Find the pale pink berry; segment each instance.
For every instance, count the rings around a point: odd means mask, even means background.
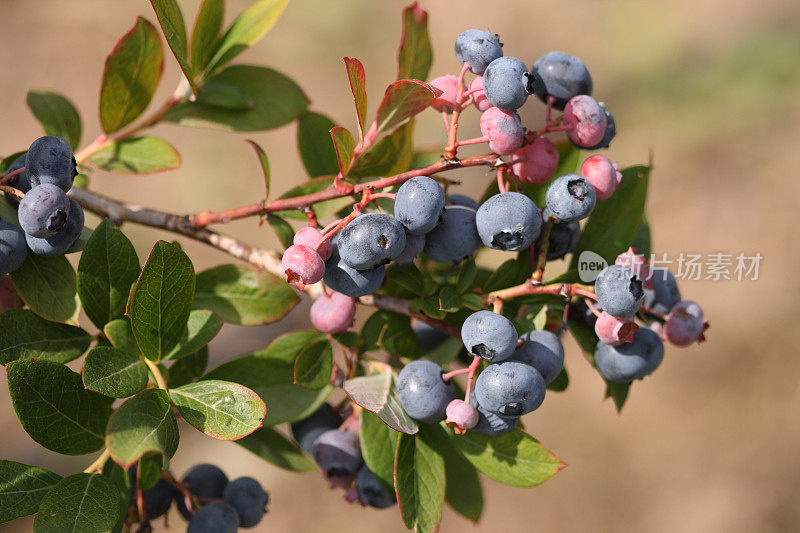
[[[463,400],[455,399],[448,404],[446,410],[446,424],[457,429],[457,431],[463,432],[476,426],[479,420],[479,416],[477,410],[471,405]]]
[[[23,301],[19,296],[10,276],[8,275],[0,275],[0,313],[4,312],[8,310],[21,308],[25,305]]]
[[[601,341],[605,344],[615,346],[623,343],[632,341],[633,335],[639,326],[634,321],[632,317],[624,317],[622,318],[616,317],[604,311],[600,314],[595,323],[595,332]]]
[[[587,95],[578,95],[568,101],[563,113],[563,124],[569,127],[568,136],[576,145],[583,147],[592,147],[601,142],[604,136],[607,124],[606,116],[603,110],[595,100]]]
[[[559,163],[559,156],[558,151],[554,144],[546,137],[538,137],[531,143],[524,146],[513,154],[513,159],[518,161],[512,165],[512,169],[517,176],[524,182],[532,184],[543,184],[553,177]]]
[[[663,327],[663,337],[674,345],[682,347],[688,346],[695,342],[701,342],[705,340],[704,331],[709,327],[704,317],[704,314],[701,308],[697,303],[690,301],[682,301],[675,305],[670,312]]]
[[[653,285],[652,274],[646,259],[643,255],[636,254],[636,250],[631,246],[627,251],[617,256],[615,264],[624,266],[632,270],[643,283],[644,287],[648,289],[654,289]]]
[[[303,227],[295,233],[293,241],[294,245],[304,245],[314,249],[316,249],[323,261],[327,261],[330,257],[332,253],[332,245],[330,239],[326,240],[317,249],[317,245],[322,239],[322,233],[317,229],[313,227]]]
[[[296,284],[301,290],[306,286],[313,284],[321,280],[325,272],[325,265],[322,259],[315,249],[304,245],[295,245],[291,246],[284,252],[281,263],[284,270],[287,276],[287,282]]]
[[[519,149],[522,145],[524,138],[524,129],[521,123],[521,119],[517,113],[504,111],[496,107],[491,107],[482,114],[480,121],[480,126],[482,134],[489,139],[489,148],[499,155],[510,155]]]
[[[455,75],[450,74],[438,77],[430,81],[430,85],[444,92],[434,100],[432,107],[438,111],[443,111],[452,112],[457,105],[458,85],[458,79]]]
[[[481,113],[492,107],[492,105],[487,98],[483,90],[483,77],[480,76],[473,79],[469,86],[469,90],[472,91],[472,98],[475,104],[475,106]]]
[[[343,294],[334,291],[329,295],[323,295],[314,301],[310,309],[310,319],[313,325],[320,331],[326,333],[341,333],[346,331],[352,326],[356,310],[355,300]]]
[[[610,161],[607,157],[600,155],[595,155],[586,159],[581,166],[581,174],[586,179],[595,187],[597,200],[603,200],[608,199],[621,184],[622,175],[618,170],[618,164]]]

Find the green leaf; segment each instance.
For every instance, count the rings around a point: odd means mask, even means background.
[[[432,318],[440,319],[444,319],[448,313],[441,310],[438,295],[433,297],[427,298],[422,301],[422,311],[428,316]]]
[[[443,367],[450,363],[463,351],[466,353],[464,345],[461,338],[449,337],[442,343],[432,350],[426,352],[423,358],[434,362]]]
[[[105,133],[115,132],[134,121],[147,107],[159,83],[163,68],[163,51],[157,30],[151,23],[139,16],[133,28],[120,39],[106,59],[100,93],[100,120],[102,128]]]
[[[625,251],[633,242],[642,223],[648,186],[650,167],[639,165],[622,170],[623,177],[621,186],[609,199],[598,202],[582,231],[580,238],[572,257],[570,268],[577,268],[579,255],[587,250],[598,254],[611,264],[619,254]]]
[[[375,413],[381,420],[394,430],[407,434],[416,434],[419,430],[419,425],[403,409],[396,394],[396,379],[388,367],[386,371],[370,376],[353,378],[344,382],[343,389],[350,399],[368,411]]]
[[[67,455],[81,455],[103,448],[106,423],[111,413],[110,399],[84,388],[80,375],[63,365],[53,362],[38,360],[22,360],[9,363],[7,369],[9,391],[15,411],[26,432],[38,443],[50,450]]]
[[[27,95],[27,104],[43,128],[46,135],[58,136],[68,141],[74,151],[79,147],[82,130],[82,123],[77,110],[69,100],[57,93],[46,91],[29,91]]]
[[[121,519],[123,510],[128,506],[124,495],[112,480],[98,473],[93,474],[79,473],[64,478],[57,482],[41,501],[33,526],[33,533],[71,532],[76,533],[92,533],[112,531]]]
[[[262,427],[251,434],[235,442],[252,453],[272,464],[286,470],[296,472],[308,472],[316,470],[317,466],[303,454],[301,450],[279,432],[267,427]]]
[[[324,190],[330,187],[334,181],[334,177],[318,177],[305,182],[295,187],[289,191],[280,196],[281,199],[301,196]],[[335,213],[340,209],[353,203],[353,198],[346,196],[344,197],[321,202],[314,204],[314,209],[318,219],[321,219],[331,214]],[[300,210],[293,209],[282,211],[281,214],[287,218],[306,221],[307,219],[306,215]]]
[[[343,60],[345,64],[356,110],[360,139],[363,139],[366,126],[367,100],[365,73],[363,65],[359,60],[354,58],[344,57]]]
[[[547,322],[547,306],[542,306],[533,318],[533,325],[536,330],[544,330],[546,326]]]
[[[51,361],[59,363],[66,363],[79,357],[89,348],[92,338],[88,333],[79,327],[46,320],[38,316],[29,310],[21,309],[11,309],[0,314],[0,364],[4,365],[14,360],[31,358]]]
[[[446,312],[451,313],[459,311],[461,302],[461,298],[456,288],[451,286],[444,286],[439,293],[439,309]]]
[[[125,318],[114,320],[105,325],[104,329],[104,333],[114,347],[130,354],[138,356],[141,352],[134,336],[130,321],[126,316]]]
[[[132,329],[138,345],[144,355],[149,359],[157,361],[171,353],[181,340],[185,332],[192,305],[195,286],[194,268],[190,259],[176,244],[158,241],[153,248],[131,295],[129,313]]]
[[[197,352],[181,358],[173,363],[169,368],[169,375],[167,383],[169,388],[176,388],[191,382],[202,375],[205,371],[208,361],[208,348],[204,347]]]
[[[341,172],[342,176],[346,176],[351,164],[355,148],[355,142],[351,133],[345,128],[337,126],[330,130],[330,135],[332,139],[336,154],[339,171]]]
[[[190,424],[207,435],[220,440],[236,440],[248,435],[261,427],[267,410],[265,403],[256,393],[240,384],[217,380],[203,380],[169,390],[170,397],[181,416]]]
[[[561,392],[565,391],[568,387],[569,383],[569,377],[567,371],[563,367],[561,371],[552,382],[547,385],[547,390],[557,392]]]
[[[141,392],[120,406],[109,419],[106,436],[106,445],[110,452],[111,458],[126,470],[148,451],[161,454],[167,459],[171,458],[177,449],[179,437],[176,418],[171,408],[168,393],[160,389],[148,389]]]
[[[566,466],[536,440],[519,429],[516,429],[499,435],[489,436],[473,432],[458,436],[450,433],[451,441],[467,460],[481,472],[494,480],[504,484],[519,487],[532,487],[542,484]]]
[[[123,317],[132,285],[137,279],[141,270],[139,260],[135,249],[128,238],[110,220],[104,220],[94,231],[86,245],[80,259],[77,271],[77,289],[84,311],[99,329],[112,320]]]
[[[47,493],[62,477],[46,469],[8,460],[0,460],[0,523],[8,522],[24,516],[32,515],[37,512],[41,500]]]
[[[294,365],[294,382],[299,385],[311,389],[317,389],[325,387],[331,380],[333,368],[333,358],[331,344],[326,340],[313,343],[305,347],[299,352]]]
[[[422,272],[413,264],[404,264],[394,263],[387,270],[387,278],[415,294],[420,296],[425,294],[424,279]]]
[[[359,178],[392,175],[403,171],[407,169],[413,156],[413,140],[414,123],[413,119],[398,128],[391,134],[382,138],[368,150],[362,153],[356,160],[350,170],[350,176]]]
[[[167,42],[183,73],[189,84],[193,94],[197,94],[197,87],[194,82],[193,73],[188,61],[188,45],[185,25],[182,12],[178,3],[176,0],[150,0],[158,19]]]
[[[266,221],[275,232],[282,246],[285,248],[292,246],[295,232],[291,225],[284,219],[269,212],[266,217]]]
[[[419,435],[413,436],[401,433],[398,441],[395,460],[394,482],[403,521],[407,528],[427,533],[437,531],[441,521],[445,495],[445,463],[432,436],[432,430],[427,427],[422,427]]]
[[[269,273],[240,265],[221,265],[198,273],[193,305],[195,309],[207,309],[215,312],[227,323],[249,326],[268,324],[280,320],[298,304],[299,298],[294,290],[284,281]]]
[[[161,478],[163,462],[162,457],[157,454],[146,454],[138,461],[137,470],[138,479],[136,484],[140,490],[147,490],[155,485]]]
[[[230,110],[246,110],[254,108],[255,102],[250,98],[238,87],[232,84],[212,80],[204,84],[196,100],[199,103]]]
[[[203,0],[198,10],[192,32],[190,48],[190,65],[192,72],[199,73],[203,71],[208,64],[215,50],[215,46],[221,31],[224,17],[224,0]]]
[[[506,288],[514,284],[519,274],[519,262],[515,259],[509,259],[503,263],[492,273],[487,281],[484,285],[484,292],[489,292]]]
[[[453,445],[446,432],[439,425],[430,428],[436,437],[437,448],[444,458],[446,479],[446,500],[453,510],[474,522],[478,521],[482,513],[484,504],[482,485],[476,468],[468,461],[462,455]]]
[[[427,27],[427,13],[415,2],[405,8],[403,12],[403,29],[400,47],[398,53],[398,70],[397,79],[414,79],[423,80],[427,79],[433,59],[432,50]]]
[[[472,293],[466,293],[461,296],[461,302],[463,306],[471,310],[476,311],[481,309],[484,307],[484,303],[482,299],[479,295]]]
[[[306,346],[326,339],[325,335],[318,331],[312,330],[306,330],[304,331],[298,331],[282,335],[273,340],[266,349],[262,351],[264,357],[287,363],[294,365],[298,355]]]
[[[46,319],[58,322],[69,321],[76,313],[78,309],[76,294],[76,278],[75,271],[65,256],[46,258],[33,253],[29,253],[25,262],[22,266],[11,274],[12,279],[19,295],[31,309],[35,313]]]
[[[180,168],[181,160],[180,155],[175,148],[166,141],[158,137],[150,136],[143,136],[124,139],[112,143],[95,152],[90,158],[89,163],[103,170],[126,174],[147,174]]]
[[[217,314],[207,310],[194,310],[190,312],[187,324],[183,334],[177,344],[163,357],[166,359],[178,359],[182,357],[196,352],[208,344],[217,334],[223,325],[223,321]]]
[[[269,198],[270,186],[270,167],[269,160],[264,150],[254,141],[250,140],[245,140],[255,151],[258,157],[265,183],[265,200]]]
[[[621,411],[627,399],[630,388],[630,383],[625,384],[606,382],[606,387],[605,398],[612,398],[618,413]]]
[[[109,346],[97,346],[87,353],[83,367],[83,383],[87,389],[115,398],[126,398],[139,392],[146,387],[148,379],[147,370],[142,360],[137,356]]]
[[[236,56],[262,38],[275,24],[288,3],[288,0],[261,0],[252,4],[237,17],[220,40],[209,63],[208,72],[213,72],[232,60]]]
[[[384,423],[375,415],[368,411],[363,411],[360,418],[360,443],[364,461],[369,469],[387,490],[393,490],[394,486],[393,474],[394,468],[394,454],[396,449],[399,433],[395,431]]]
[[[477,275],[477,268],[474,260],[470,259],[462,263],[459,272],[457,283],[457,289],[460,294],[467,293],[472,287]]]
[[[390,132],[430,106],[437,97],[443,92],[419,80],[404,79],[396,81],[389,85],[379,106],[376,117],[376,135]]]
[[[385,311],[377,311],[368,320],[364,327],[365,332],[371,330],[373,334],[369,344],[373,344],[382,348],[392,354],[413,358],[421,354],[421,350],[410,324],[410,318],[399,314]]]
[[[297,141],[302,162],[309,176],[314,177],[335,175],[339,170],[336,151],[330,140],[330,132],[337,124],[325,115],[314,112],[306,112],[298,118]]]
[[[594,353],[599,339],[595,333],[594,328],[582,322],[570,319],[567,320],[567,327],[584,353],[586,355],[590,357],[590,361],[594,364]]]
[[[644,256],[648,261],[652,252],[651,243],[651,233],[649,224],[646,213],[643,213],[642,217],[642,221],[638,231],[631,245],[638,252],[636,253]]]

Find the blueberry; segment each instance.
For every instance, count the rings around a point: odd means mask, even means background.
[[[568,222],[581,220],[589,216],[596,203],[596,196],[594,187],[584,178],[577,174],[566,174],[553,181],[547,189],[545,200],[549,212],[559,220]]]
[[[31,144],[26,155],[26,161],[25,165],[30,178],[31,185],[34,187],[45,183],[49,183],[57,186],[67,193],[72,186],[74,178],[77,174],[76,162],[71,148],[68,142],[59,137],[51,136],[42,136]]]
[[[528,248],[540,234],[542,219],[537,206],[526,196],[516,192],[504,192],[491,197],[480,207],[476,214],[476,225],[482,241],[487,247],[507,251],[518,251]]]
[[[508,360],[528,364],[539,372],[547,384],[552,382],[564,368],[564,348],[559,338],[554,334],[545,330],[533,330],[520,337],[523,343]]]
[[[394,259],[395,263],[408,264],[412,263],[417,256],[423,251],[425,244],[425,235],[416,235],[406,232],[406,244],[401,254]]]
[[[402,225],[393,216],[383,213],[367,213],[359,216],[340,231],[336,243],[341,260],[353,268],[360,270],[364,270],[381,266],[388,263],[393,259],[401,254],[405,246],[405,232]]]
[[[704,317],[704,313],[701,307],[697,303],[690,301],[682,301],[675,305],[668,315],[663,327],[663,337],[673,345],[683,347],[688,346],[696,342],[701,342],[705,340],[704,331],[708,328],[708,324]]]
[[[461,206],[466,207],[477,211],[481,205],[477,201],[470,197],[465,195],[456,194],[452,194],[447,196],[447,200],[449,204],[456,206]]]
[[[437,423],[445,418],[447,405],[455,398],[455,390],[452,383],[445,383],[442,378],[443,372],[442,368],[434,362],[425,360],[415,360],[404,366],[399,375],[397,385],[397,392],[400,402],[408,415],[415,419],[428,423]]]
[[[143,491],[143,499],[148,519],[152,520],[161,517],[167,513],[176,494],[176,489],[168,482],[160,478],[157,483],[149,489]]]
[[[644,300],[644,290],[642,282],[633,270],[621,265],[612,265],[602,270],[595,282],[595,291],[598,303],[603,310],[614,316],[622,318],[634,315],[640,308]]]
[[[607,126],[607,121],[604,111],[594,99],[587,95],[578,95],[569,100],[564,109],[562,125],[568,128],[567,133],[568,137],[573,144],[580,147],[590,147],[602,142]]]
[[[266,506],[269,500],[268,493],[264,491],[260,483],[256,480],[250,477],[241,477],[232,481],[225,487],[224,494],[224,500],[235,509],[240,519],[240,527],[246,528],[253,527],[261,521],[266,511]]]
[[[30,177],[26,169],[26,170],[17,175],[8,182],[6,184],[19,190],[24,193],[27,193],[31,188]],[[25,167],[25,155],[23,154],[16,159],[9,167],[5,173],[10,173],[21,168]],[[6,198],[10,200],[13,205],[17,205],[19,202],[16,197],[6,194]]]
[[[324,333],[342,333],[347,331],[353,324],[354,317],[356,312],[356,307],[354,299],[350,297],[334,291],[330,291],[330,294],[323,294],[313,302],[309,312],[309,317],[315,328]]]
[[[595,353],[595,363],[602,377],[611,382],[618,383],[629,383],[636,379],[642,379],[653,372],[659,365],[663,359],[664,351],[663,343],[657,334],[647,327],[640,327],[633,335],[632,341],[615,346],[604,344],[602,341],[598,342]]]
[[[322,258],[315,248],[304,245],[293,244],[286,249],[281,259],[281,264],[288,282],[295,284],[302,290],[306,285],[310,285],[316,283],[322,279],[325,271],[325,265]]]
[[[358,436],[348,431],[333,429],[322,433],[315,441],[312,448],[315,461],[326,473],[327,477],[342,477],[355,475],[363,463]]]
[[[477,75],[483,75],[489,64],[496,59],[502,57],[503,53],[502,48],[498,35],[487,31],[475,29],[470,29],[463,32],[457,37],[454,48],[457,59],[462,63],[468,62],[470,65],[470,70]]]
[[[356,479],[356,489],[360,500],[365,504],[378,509],[383,509],[393,506],[397,501],[394,492],[387,490],[383,486],[365,464],[358,472]]]
[[[579,147],[583,149],[594,150],[608,148],[611,142],[614,138],[616,134],[616,129],[615,120],[612,114],[603,102],[599,102],[598,104],[605,114],[606,126],[603,138],[598,144],[590,147]]]
[[[519,419],[518,417],[509,418],[500,416],[487,410],[478,404],[473,391],[470,398],[470,404],[474,406],[479,416],[478,423],[472,429],[472,431],[488,435],[495,435],[507,432],[513,429],[518,425]]]
[[[459,206],[452,206],[447,208],[442,218],[442,222],[426,235],[425,252],[433,261],[444,262],[460,262],[468,258],[477,251],[481,244],[475,221],[476,212],[470,208]]]
[[[437,225],[444,211],[445,196],[443,190],[436,181],[426,176],[419,176],[406,181],[399,189],[396,194],[394,208],[395,217],[406,229],[409,233],[420,235],[427,233]]]
[[[28,246],[33,253],[47,257],[62,255],[68,251],[80,236],[84,226],[84,216],[83,209],[74,199],[70,198],[70,213],[64,226],[54,236],[42,239],[34,237],[30,235],[25,236]]]
[[[365,270],[356,270],[340,259],[338,247],[334,245],[330,259],[325,264],[325,271],[323,279],[327,286],[336,291],[351,297],[356,298],[375,292],[382,284],[385,274],[385,266],[381,265],[377,267]]]
[[[54,185],[45,183],[31,189],[20,202],[18,216],[21,227],[26,233],[34,237],[45,238],[55,235],[65,225],[70,208],[70,202],[64,191]]]
[[[582,61],[576,57],[562,52],[553,51],[548,53],[537,59],[531,70],[533,77],[532,89],[543,102],[547,102],[547,95],[557,98],[553,106],[557,109],[563,110],[569,100],[575,96],[583,94],[590,95],[593,87],[592,80],[588,70]]]
[[[525,103],[529,94],[527,90],[530,82],[530,74],[525,63],[515,57],[501,57],[496,59],[487,67],[483,77],[483,87],[486,97],[492,105],[506,111],[515,111]]]
[[[557,219],[552,225],[548,241],[548,248],[546,256],[547,261],[559,259],[572,252],[580,239],[581,231],[580,225],[578,221],[565,222]],[[543,220],[546,221],[550,215],[546,207],[543,213]]]
[[[15,225],[4,221],[0,221],[0,274],[8,274],[18,269],[24,263],[27,256],[28,250],[26,243],[26,237],[23,231]]]
[[[488,361],[495,362],[502,361],[510,357],[516,348],[518,335],[513,324],[505,316],[483,309],[472,314],[463,322],[461,332],[462,340],[469,353],[480,357]]]
[[[651,279],[654,288],[651,290],[645,288],[644,292],[645,296],[643,305],[649,309],[661,314],[668,314],[674,306],[681,301],[681,296],[676,279],[673,274],[666,269],[656,268],[651,271]]]
[[[479,405],[492,413],[505,417],[518,417],[533,411],[541,405],[545,396],[546,384],[541,374],[530,365],[514,361],[505,361],[490,365],[481,372],[475,384],[475,396]]]
[[[224,490],[228,483],[228,479],[225,473],[221,469],[214,465],[208,464],[198,464],[188,471],[184,476],[181,482],[189,491],[193,495],[202,500],[215,499],[223,498]],[[187,508],[183,497],[177,494],[176,499],[177,508],[186,520],[190,520],[192,515]]]
[[[300,447],[310,454],[313,453],[313,445],[315,440],[323,433],[329,430],[336,429],[343,423],[343,419],[338,413],[334,412],[329,404],[325,403],[311,415],[304,419],[291,424],[291,431],[294,439]]]
[[[187,528],[187,533],[236,533],[240,524],[240,519],[235,508],[227,503],[221,502],[213,502],[199,510],[192,516]]]
[[[491,107],[481,114],[480,125],[482,135],[488,139],[489,148],[495,153],[499,155],[511,155],[522,147],[524,140],[524,136],[525,130],[521,123],[521,119],[517,113],[513,111],[505,111],[496,107]]]

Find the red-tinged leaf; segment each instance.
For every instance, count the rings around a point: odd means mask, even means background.
[[[442,94],[442,91],[418,80],[403,79],[392,83],[387,89],[378,110],[376,120],[376,135],[390,132],[430,106],[437,97]]]
[[[355,146],[355,142],[351,133],[345,128],[336,126],[330,130],[330,134],[333,141],[336,152],[338,165],[342,176],[346,176],[352,162]]]
[[[396,380],[388,366],[384,372],[365,377],[359,377],[346,381],[343,385],[344,390],[351,400],[367,410],[374,413],[385,423],[394,430],[407,434],[412,435],[419,431],[419,426],[403,409],[395,392]]]
[[[246,140],[246,142],[252,146],[258,156],[265,182],[265,200],[268,199],[270,190],[270,166],[268,158],[264,150],[253,140]]]
[[[190,86],[192,93],[196,95],[198,89],[193,78],[192,71],[188,61],[188,44],[185,25],[182,12],[179,5],[176,0],[150,0],[170,49],[176,59]]]
[[[400,46],[398,52],[398,79],[418,79],[423,80],[427,79],[432,62],[432,51],[427,24],[427,12],[420,7],[416,1],[403,10],[403,31]]]
[[[364,67],[359,60],[354,58],[344,57],[343,60],[345,63],[351,89],[354,99],[359,127],[360,138],[363,139],[365,126],[367,107],[367,101],[365,73]]]

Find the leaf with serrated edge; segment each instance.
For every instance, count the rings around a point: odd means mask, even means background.
[[[175,346],[169,353],[164,356],[165,359],[178,359],[182,357],[196,352],[206,345],[217,335],[223,324],[222,319],[216,314],[207,310],[194,310],[190,312],[186,328],[183,335]]]
[[[336,126],[330,130],[330,135],[332,139],[336,153],[339,169],[342,176],[346,176],[351,164],[355,147],[355,142],[351,133],[345,128]]]
[[[179,4],[176,0],[149,0],[155,11],[168,45],[177,61],[189,84],[193,94],[197,94],[197,87],[194,81],[191,67],[188,61],[188,47],[185,24]]]
[[[147,452],[155,452],[163,455],[168,459],[172,457],[177,449],[179,437],[177,422],[171,407],[167,392],[160,389],[148,389],[141,392],[122,405],[109,419],[106,434],[106,444],[113,460],[126,469],[132,465]]]
[[[389,426],[397,431],[408,434],[414,434],[419,431],[419,427],[415,420],[405,413],[395,393],[395,377],[389,370],[371,376],[354,378],[344,382],[343,389],[353,402],[374,413]]]
[[[57,482],[41,501],[33,526],[33,533],[71,532],[76,533],[92,533],[102,531],[112,531],[121,521],[127,495],[123,495],[118,486],[110,479],[98,473],[79,473],[64,478]]]
[[[30,252],[22,266],[11,274],[12,279],[19,295],[34,313],[46,319],[58,322],[67,321],[73,317],[78,309],[76,294],[76,276],[74,268],[64,256],[46,258]]]
[[[0,460],[0,523],[8,522],[24,516],[32,515],[37,512],[41,500],[47,493],[62,477],[46,469],[8,460]]]
[[[318,389],[324,387],[330,382],[333,369],[333,361],[331,345],[327,340],[314,343],[305,347],[299,352],[294,365],[294,382],[301,386],[312,389]]]
[[[68,141],[74,151],[79,147],[82,130],[82,123],[77,110],[69,100],[57,93],[46,91],[28,91],[26,102],[47,135],[58,136]]]
[[[445,495],[445,468],[444,461],[430,434],[431,428],[422,427],[418,435],[401,434],[398,440],[395,458],[394,483],[402,518],[406,527],[415,529],[422,532],[436,532],[441,521]]]
[[[400,47],[398,51],[398,79],[418,79],[423,80],[427,79],[432,62],[432,49],[429,37],[427,23],[427,12],[420,8],[416,1],[403,10],[403,29]]]
[[[222,440],[234,440],[244,437],[261,427],[267,410],[265,403],[256,393],[240,384],[217,380],[202,380],[170,390],[170,397],[181,415],[186,421],[197,429],[214,438]]]
[[[0,314],[0,364],[4,365],[14,360],[32,358],[62,363],[71,361],[79,357],[89,348],[92,338],[85,330],[75,326],[49,321],[40,317],[31,311],[23,309],[12,309]]]
[[[264,150],[254,141],[250,140],[245,140],[255,151],[258,158],[264,179],[265,185],[265,200],[269,198],[270,186],[270,166],[268,157]]]
[[[85,387],[90,390],[115,398],[126,398],[141,391],[146,387],[148,379],[147,369],[141,359],[137,356],[109,346],[96,346],[85,356],[82,374]]]
[[[181,157],[175,148],[163,139],[152,136],[144,136],[122,139],[105,146],[93,154],[89,159],[89,163],[101,169],[124,174],[147,174],[176,169],[181,166]]]
[[[280,433],[271,428],[263,427],[251,434],[234,442],[266,461],[285,470],[296,472],[308,472],[316,470],[317,466],[303,454],[297,446]]]
[[[355,103],[360,139],[363,139],[365,127],[367,108],[367,99],[365,73],[363,65],[359,60],[354,58],[344,57],[343,60],[345,64],[351,89]]]
[[[389,85],[381,102],[376,117],[376,136],[391,131],[429,107],[437,97],[441,95],[442,91],[421,81],[404,79],[396,81]]]
[[[388,491],[393,489],[394,454],[399,434],[383,422],[375,415],[368,411],[363,411],[360,420],[360,442],[362,453],[365,463],[369,469]]]

